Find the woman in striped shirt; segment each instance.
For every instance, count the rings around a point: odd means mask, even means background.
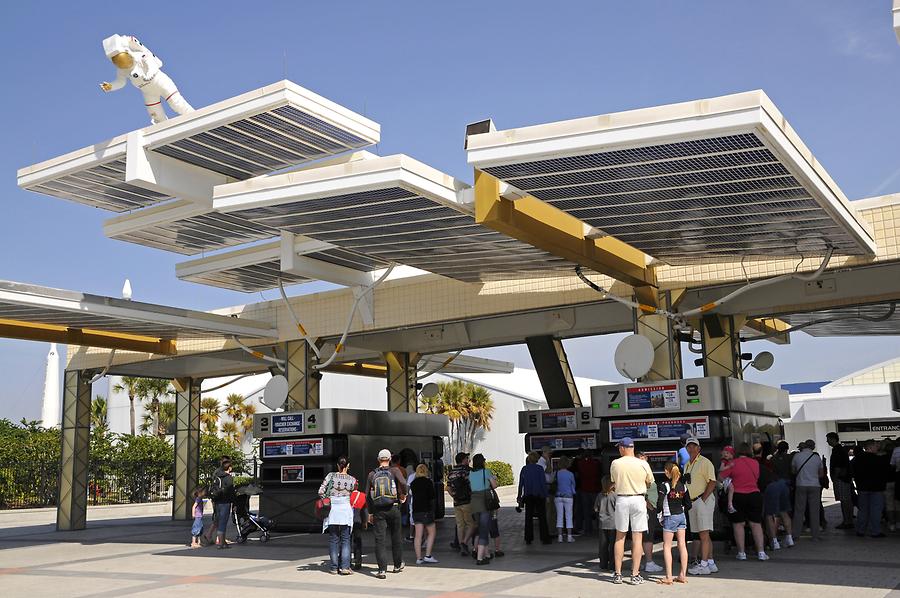
[[[354,517],[353,510],[350,503],[350,494],[359,487],[357,480],[348,473],[350,463],[345,456],[338,459],[337,472],[332,472],[327,475],[318,489],[319,498],[330,498],[331,507],[323,522],[323,532],[328,531],[330,535],[330,557],[331,561],[330,574],[351,575],[351,539]]]

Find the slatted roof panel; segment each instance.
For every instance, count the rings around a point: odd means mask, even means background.
[[[900,306],[887,303],[882,303],[822,310],[811,312],[777,316],[795,326],[808,325],[802,331],[815,337],[862,336],[877,336],[900,335]],[[819,324],[807,325],[815,321]]]
[[[732,96],[470,136],[467,144],[470,164],[667,263],[680,264],[714,260],[731,260],[822,254],[830,244],[840,254],[873,254],[875,247],[870,227],[863,221],[763,92],[751,92]]]
[[[380,127],[372,121],[289,81],[281,82],[228,99],[140,130],[145,146],[155,152],[237,180],[241,180],[369,146],[380,141]],[[170,197],[125,184],[126,135],[22,169],[18,173],[19,187],[117,212],[129,211],[164,201]]]
[[[133,301],[9,281],[0,281],[0,320],[60,326],[72,329],[85,329],[104,332],[129,334],[163,339],[226,338],[232,334],[251,337],[277,337],[277,332],[270,325],[238,318]]]
[[[297,173],[288,173],[246,183],[238,183],[217,188],[214,204],[216,209],[262,225],[324,241],[383,262],[394,262],[467,282],[507,279],[522,276],[558,275],[561,270],[570,270],[574,265],[539,249],[475,224],[471,207],[458,202],[457,193],[465,186],[452,178],[406,156],[398,155],[359,161],[340,167],[328,167]]]

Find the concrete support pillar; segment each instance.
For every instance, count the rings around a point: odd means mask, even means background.
[[[413,413],[417,412],[417,365],[420,355],[416,353],[394,352],[385,352],[384,357],[387,368],[387,411],[409,412]]]
[[[679,379],[683,378],[683,372],[680,342],[677,335],[673,320],[663,315],[655,314],[647,314],[640,310],[635,310],[634,332],[649,339],[654,349],[654,360],[649,372],[639,380],[643,382],[648,382]],[[683,288],[675,291],[666,291],[658,294],[658,306],[671,312],[684,294]]]
[[[321,376],[313,367],[315,360],[315,355],[304,339],[297,341],[288,341],[286,349],[287,356],[286,371],[286,377],[288,381],[288,394],[286,410],[290,411],[306,409],[318,409],[320,405],[319,385]]]
[[[541,384],[549,408],[564,408],[582,405],[574,377],[561,340],[548,336],[526,338],[526,343]]]
[[[700,322],[701,326],[704,376],[721,376],[742,379],[742,364],[740,354],[740,331],[746,319],[743,315],[723,315],[713,314],[703,316]]]
[[[85,372],[67,370],[64,375],[64,386],[61,431],[61,463],[58,492],[57,511],[57,531],[81,530],[86,527],[87,492],[88,478],[91,391],[90,377]]]
[[[200,379],[180,378],[172,381],[176,391],[176,414],[174,480],[174,488],[172,514],[173,520],[191,520],[193,503],[191,493],[199,482],[200,436],[200,391],[201,383]]]

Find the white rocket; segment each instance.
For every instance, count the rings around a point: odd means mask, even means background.
[[[59,358],[56,343],[51,343],[49,352],[47,357],[42,406],[41,425],[45,428],[57,427],[60,423],[60,406],[61,400],[59,386]]]

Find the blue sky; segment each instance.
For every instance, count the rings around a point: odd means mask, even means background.
[[[145,126],[146,118],[138,92],[130,87],[105,96],[96,84],[115,75],[100,43],[110,33],[135,34],[166,62],[164,68],[195,108],[286,78],[379,121],[383,128],[378,154],[404,152],[465,180],[472,181],[462,148],[465,123],[489,117],[505,128],[764,88],[851,200],[900,190],[900,117],[900,50],[891,27],[890,0],[842,1],[769,0],[670,2],[518,2],[159,2],[152,5],[104,2],[58,3],[8,2],[0,8],[2,95],[0,278],[118,296],[125,276],[132,279],[136,299],[202,309],[255,301],[261,298],[177,281],[173,265],[183,257],[103,238],[101,226],[108,213],[17,189],[15,169]],[[799,334],[791,346],[776,348],[777,364],[761,380],[770,383],[830,379],[899,354],[897,337],[818,340]],[[38,417],[46,345],[0,339],[0,417]],[[616,339],[580,339],[567,344],[578,376],[615,377],[609,356]],[[520,347],[487,350],[484,354],[531,365],[526,351]]]

